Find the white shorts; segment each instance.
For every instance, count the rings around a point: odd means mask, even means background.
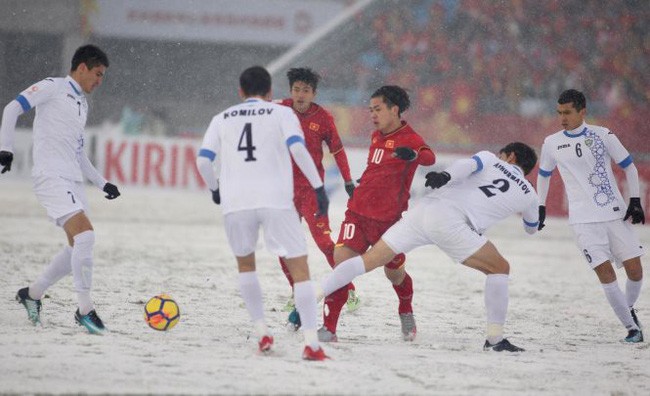
[[[225,231],[232,250],[235,256],[240,257],[246,256],[254,252],[256,248],[260,227],[262,228],[265,242],[268,250],[272,253],[283,258],[293,258],[307,255],[307,251],[305,235],[297,213],[295,209],[280,209],[264,208],[231,212],[224,216]]]
[[[69,180],[56,176],[41,175],[33,177],[33,186],[38,202],[45,208],[50,220],[59,226],[63,226],[70,217],[78,212],[85,211],[88,206],[83,183]]]
[[[579,248],[592,269],[609,260],[619,268],[623,267],[623,262],[630,259],[644,255],[644,250],[636,233],[630,223],[619,220],[614,221],[591,223],[577,224],[571,225],[576,237],[576,241]]]
[[[471,226],[463,213],[457,209],[443,204],[441,200],[431,199],[423,199],[407,212],[403,218],[387,230],[382,237],[385,243],[396,253],[406,253],[418,247],[432,244],[436,245],[455,261],[461,263],[471,256],[488,242],[487,238],[477,233]]]

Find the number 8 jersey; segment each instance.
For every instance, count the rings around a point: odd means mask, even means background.
[[[569,224],[610,221],[623,218],[626,206],[618,187],[612,171],[611,163],[612,159],[623,168],[628,166],[633,162],[631,156],[618,139],[609,129],[584,123],[580,127],[572,131],[559,131],[547,137],[544,142],[541,153],[539,177],[549,177],[557,166],[564,183],[569,204]]]
[[[291,158],[288,146],[297,142],[304,142],[304,136],[298,119],[291,108],[259,99],[249,99],[244,102],[231,107],[214,117],[207,130],[201,148],[201,152],[216,156],[213,160],[217,162],[220,195],[223,213],[260,208],[277,208],[281,209],[294,208],[293,199],[293,178]]]

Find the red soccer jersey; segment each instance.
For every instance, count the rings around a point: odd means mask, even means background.
[[[294,111],[300,121],[304,135],[306,147],[313,159],[318,170],[321,180],[324,180],[324,168],[322,163],[323,157],[323,147],[322,143],[325,142],[334,157],[342,176],[345,181],[351,180],[350,171],[347,159],[344,152],[344,148],[334,122],[333,118],[329,112],[316,103],[312,103],[309,108],[305,113],[301,113]],[[311,187],[308,180],[292,160],[294,179],[294,189],[296,190],[301,187]],[[282,104],[291,108],[293,104],[293,99],[288,98],[281,101]]]
[[[366,168],[352,197],[348,202],[348,207],[351,211],[366,217],[382,221],[390,221],[398,219],[403,211],[407,210],[411,184],[418,165],[432,165],[435,161],[435,156],[432,150],[424,141],[406,122],[402,120],[402,127],[387,135],[383,135],[380,131],[373,131]],[[396,147],[408,147],[419,153],[415,161],[406,161],[392,156]]]

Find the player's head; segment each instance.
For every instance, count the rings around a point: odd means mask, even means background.
[[[525,175],[528,175],[535,166],[537,162],[537,155],[532,147],[520,142],[511,142],[500,150],[499,153],[500,158],[509,162],[513,162],[523,169]],[[510,157],[511,161],[507,161]]]
[[[269,96],[271,89],[271,76],[266,69],[260,66],[253,66],[248,68],[241,73],[239,81],[240,83],[240,88],[242,96],[247,97],[257,96],[264,97]]]
[[[110,64],[107,56],[99,47],[92,45],[85,45],[76,49],[71,62],[71,77],[78,82],[82,89],[86,93],[90,93],[102,83],[106,70]]]
[[[371,96],[371,99],[375,98],[379,98],[390,108],[397,107],[399,117],[404,112],[410,107],[410,99],[408,93],[403,88],[396,86],[388,85],[390,86],[383,86],[375,91]]]
[[[291,98],[293,99],[293,105],[294,109],[301,113],[308,110],[315,97],[318,84],[320,80],[320,76],[309,68],[292,68],[286,73],[289,81]]]
[[[375,91],[371,96],[369,107],[372,121],[375,126],[381,133],[386,134],[390,133],[397,129],[401,126],[401,115],[410,105],[410,100],[406,91],[400,87],[396,86],[383,86]]]
[[[572,130],[579,127],[583,123],[586,112],[586,99],[583,93],[574,89],[569,89],[562,92],[558,100],[557,111],[560,121],[560,122],[564,129],[568,130]]]

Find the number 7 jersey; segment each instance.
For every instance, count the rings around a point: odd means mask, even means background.
[[[560,131],[547,137],[544,142],[540,158],[539,177],[550,177],[553,171],[557,166],[564,183],[569,205],[569,224],[609,221],[622,218],[626,207],[613,174],[611,164],[612,158],[622,169],[632,163],[632,158],[617,138],[609,129],[584,123],[574,131]]]
[[[206,132],[201,148],[217,155],[213,160],[217,163],[220,195],[223,213],[262,208],[294,208],[293,199],[293,178],[291,158],[288,146],[296,142],[304,141],[303,133],[298,119],[289,107],[259,99],[249,99],[244,102],[230,107],[213,118]]]

